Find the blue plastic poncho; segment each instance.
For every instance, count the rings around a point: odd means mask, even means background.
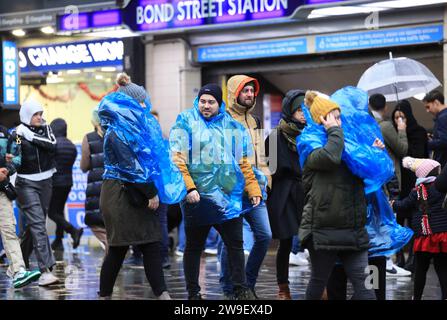
[[[369,248],[369,257],[380,256],[389,256],[401,250],[411,239],[413,235],[413,231],[407,227],[403,227],[397,223],[396,219],[391,207],[388,202],[388,199],[383,190],[381,189],[366,196],[367,202],[367,219],[366,228],[370,239]]]
[[[200,195],[200,202],[196,204],[190,204],[183,200],[181,204],[185,218],[185,224],[194,225],[205,225],[219,223],[240,216],[242,212],[242,201],[245,184],[245,180],[239,165],[243,157],[250,156],[251,144],[250,138],[245,128],[231,117],[225,110],[225,103],[221,104],[218,114],[210,119],[205,119],[199,111],[197,97],[192,108],[181,113],[178,117],[175,124],[171,130],[170,137],[171,152],[179,152],[187,156],[187,161],[186,165]]]
[[[344,134],[345,148],[342,155],[342,159],[354,175],[363,178],[367,203],[367,223],[366,228],[370,238],[369,251],[370,256],[377,256],[390,255],[398,251],[411,239],[413,232],[408,228],[402,227],[397,223],[386,196],[382,190],[382,186],[394,176],[394,165],[387,152],[372,146],[376,137],[384,142],[379,126],[375,120],[368,112],[368,94],[362,90],[354,87],[345,87],[332,94],[331,99],[339,104],[341,108],[342,129]],[[303,169],[307,156],[315,149],[323,147],[327,141],[327,135],[323,125],[318,125],[312,120],[309,110],[303,106],[307,124],[301,135],[297,136],[297,146],[300,157],[300,164]]]
[[[104,156],[105,168],[104,179],[116,179],[136,183],[146,183],[153,182],[157,188],[160,201],[166,204],[177,203],[186,196],[186,190],[182,175],[175,164],[170,160],[169,147],[167,141],[163,139],[159,123],[150,112],[151,108],[150,102],[146,100],[144,108],[134,99],[125,94],[116,92],[105,96],[99,106],[99,115],[102,127],[106,130],[104,138]]]
[[[365,193],[368,194],[379,189],[394,176],[394,165],[389,155],[378,148],[372,146],[375,139],[378,138],[384,142],[380,129],[376,121],[368,113],[368,98],[367,93],[360,89],[352,87],[346,87],[335,92],[330,98],[339,104],[341,108],[342,129],[344,134],[345,148],[342,155],[342,159],[353,174],[363,179],[365,186]],[[302,169],[308,156],[313,150],[323,147],[327,141],[327,135],[323,125],[317,125],[312,119],[308,108],[303,108],[307,122],[307,124],[302,134],[297,137],[297,147],[299,151],[300,159],[300,164]]]

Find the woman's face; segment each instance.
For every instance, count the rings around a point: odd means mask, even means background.
[[[404,113],[401,111],[396,111],[394,115],[394,119],[393,119],[396,125],[396,127],[399,123],[399,119],[402,119],[403,122],[406,123],[406,119],[407,120]]]
[[[31,126],[38,127],[42,126],[43,122],[43,120],[42,116],[43,112],[36,112],[32,117],[30,123]]]
[[[301,108],[299,108],[292,115],[295,120],[302,124],[306,124],[306,120],[303,112]]]

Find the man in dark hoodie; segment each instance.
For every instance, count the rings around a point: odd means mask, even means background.
[[[52,196],[49,209],[49,218],[55,222],[57,226],[56,233],[56,237],[50,246],[54,250],[59,250],[63,251],[63,244],[62,240],[65,232],[69,233],[73,240],[73,248],[75,249],[79,246],[81,237],[83,232],[82,228],[77,229],[64,218],[64,208],[73,183],[72,174],[72,170],[77,154],[76,146],[67,138],[67,124],[65,120],[58,118],[51,122],[50,126],[56,138],[56,148],[55,159],[57,172],[52,176],[53,183],[52,192]]]

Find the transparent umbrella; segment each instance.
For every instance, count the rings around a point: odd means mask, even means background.
[[[441,84],[427,67],[417,61],[405,57],[399,58],[393,58],[390,52],[390,59],[384,60],[377,63],[364,72],[359,81],[357,87],[368,92],[369,95],[379,93],[384,95],[387,101],[397,101],[418,95],[427,93],[441,85]]]

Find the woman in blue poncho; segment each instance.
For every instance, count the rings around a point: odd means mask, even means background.
[[[308,155],[303,168],[303,184],[306,195],[299,235],[303,246],[309,249],[312,266],[311,279],[306,290],[306,300],[320,300],[337,258],[341,260],[354,287],[354,299],[369,300],[375,300],[375,296],[373,291],[365,287],[366,274],[363,272],[368,264],[368,254],[369,238],[365,227],[367,209],[363,181],[350,170],[342,159],[343,151],[345,147],[344,134],[341,124],[340,114],[341,108],[337,103],[319,96],[314,92],[308,91],[305,97],[305,104],[309,106],[312,119],[318,124],[323,124],[327,137],[327,141],[323,147],[315,149]]]
[[[154,169],[150,167],[152,158],[151,153],[156,146],[152,147],[137,139],[147,136],[149,128],[146,124],[147,117],[145,101],[148,101],[148,94],[144,88],[131,82],[129,77],[125,74],[120,74],[117,80],[119,87],[117,92],[105,97],[99,106],[99,116],[103,127],[106,131],[104,138],[104,162],[105,170],[100,199],[100,206],[104,219],[109,249],[102,266],[100,277],[100,287],[99,296],[104,297],[110,297],[112,293],[114,284],[128,249],[129,245],[137,246],[143,254],[145,273],[153,291],[157,298],[163,300],[170,299],[166,286],[163,273],[160,249],[161,233],[159,221],[155,211],[159,205],[158,190],[152,178]],[[160,130],[159,139],[162,139]]]

